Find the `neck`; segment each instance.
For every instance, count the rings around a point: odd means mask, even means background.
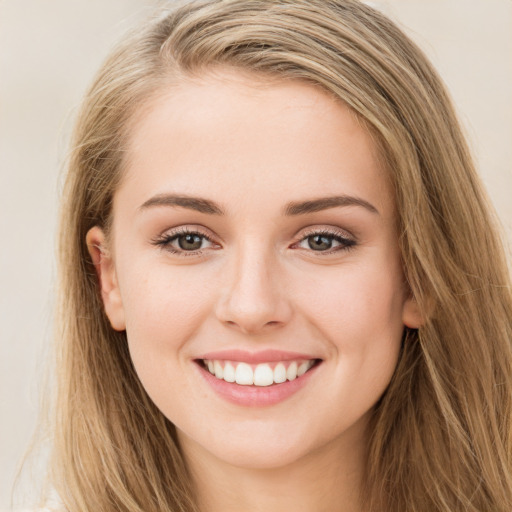
[[[345,443],[344,447],[337,443],[330,443],[286,466],[266,468],[250,468],[233,466],[205,452],[200,446],[193,447],[187,442],[186,457],[195,487],[200,512],[240,512],[281,512],[285,510],[299,510],[303,512],[362,512],[360,495],[365,456],[361,442]]]

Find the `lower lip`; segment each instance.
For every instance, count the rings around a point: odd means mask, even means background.
[[[273,405],[281,402],[292,396],[307,384],[318,368],[319,364],[317,364],[300,377],[298,377],[292,381],[287,381],[283,383],[264,387],[241,385],[234,383],[229,383],[214,376],[199,363],[195,363],[201,375],[217,394],[228,401],[237,405],[249,407],[263,407]]]

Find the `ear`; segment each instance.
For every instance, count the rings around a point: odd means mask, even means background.
[[[124,310],[118,284],[114,262],[110,253],[106,245],[106,238],[102,229],[96,226],[89,230],[86,236],[86,243],[97,274],[105,311],[114,330],[121,331],[126,329]]]
[[[425,319],[422,314],[418,305],[415,298],[410,295],[405,301],[403,306],[402,319],[403,324],[407,327],[413,329],[417,329],[425,324]]]

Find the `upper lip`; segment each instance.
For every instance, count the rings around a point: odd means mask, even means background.
[[[255,364],[267,362],[320,359],[309,354],[272,349],[268,349],[256,352],[252,352],[238,349],[233,349],[229,350],[225,350],[209,352],[204,354],[196,359],[211,360],[225,360],[250,363]]]

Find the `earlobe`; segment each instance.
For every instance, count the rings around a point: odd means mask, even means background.
[[[112,326],[115,330],[122,331],[126,329],[124,310],[118,284],[114,262],[110,253],[106,245],[106,238],[102,228],[95,226],[88,231],[86,238],[86,244],[97,274],[102,299],[107,316]]]
[[[402,321],[405,326],[412,329],[417,329],[424,325],[425,320],[416,301],[413,297],[406,298],[403,308]]]

